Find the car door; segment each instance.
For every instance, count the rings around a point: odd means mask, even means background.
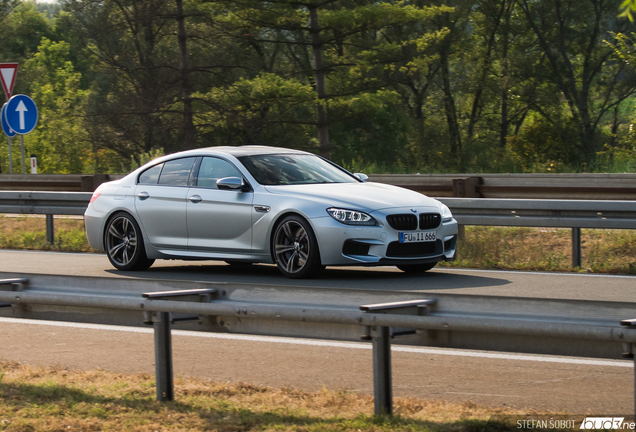
[[[178,249],[187,249],[187,239],[186,200],[192,168],[196,159],[195,157],[189,157],[172,160],[152,167],[140,174],[135,193],[135,205],[139,220],[150,243],[159,248]]]
[[[215,157],[203,157],[194,177],[194,184],[188,191],[187,198],[187,217],[189,240],[188,245],[189,249],[203,252],[224,253],[243,253],[251,251],[252,219],[252,207],[253,195],[252,191],[232,190],[221,190],[217,188],[216,180],[227,177],[238,177],[243,179],[242,175],[236,167],[226,160]]]

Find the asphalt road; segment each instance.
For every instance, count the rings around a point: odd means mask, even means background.
[[[634,364],[626,361],[603,361],[545,356],[515,356],[453,350],[431,350],[394,347],[393,362],[395,395],[462,402],[469,400],[482,404],[536,410],[565,411],[576,414],[592,413],[601,415],[632,414],[634,405]],[[148,271],[136,273],[115,272],[104,255],[0,251],[0,271],[133,278],[150,278],[203,281],[410,291],[617,301],[636,301],[636,277],[437,269],[420,276],[407,275],[394,268],[329,268],[320,278],[307,281],[289,280],[280,275],[274,266],[262,265],[235,267],[223,263],[170,261],[158,262]],[[273,386],[290,386],[312,390],[328,387],[372,393],[371,353],[367,345],[305,342],[272,338],[260,339],[174,332],[174,358],[176,374],[197,376],[217,381],[240,381]],[[53,323],[26,324],[0,318],[3,342],[0,352],[0,359],[81,369],[101,368],[121,372],[154,372],[153,338],[150,330],[84,326],[63,326]]]
[[[492,271],[441,269],[436,268],[422,275],[408,275],[393,267],[363,268],[352,267],[338,268],[328,268],[319,278],[310,280],[291,280],[281,275],[274,265],[231,266],[222,262],[208,261],[158,261],[146,272],[119,272],[112,267],[105,255],[2,250],[0,254],[0,271],[66,275],[164,279],[214,282],[251,283],[291,286],[390,290],[398,290],[424,293],[428,292],[488,295],[611,301],[636,301],[636,276],[613,276],[589,274],[548,273]]]
[[[394,346],[392,357],[394,395],[461,403],[470,401],[483,405],[516,408],[528,413],[535,410],[559,413],[611,415],[619,414],[630,415],[633,410],[633,366],[631,362],[543,356],[512,355],[458,350],[445,350]],[[226,335],[193,332],[173,331],[173,352],[175,376],[194,376],[217,382],[244,382],[275,387],[291,387],[315,391],[323,389],[373,393],[372,362],[369,344]],[[34,321],[28,323],[0,317],[0,331],[3,335],[0,351],[0,359],[47,366],[60,366],[72,369],[89,370],[98,368],[123,373],[154,372],[153,332],[148,328],[131,328]],[[175,395],[179,398],[179,390],[177,382]]]

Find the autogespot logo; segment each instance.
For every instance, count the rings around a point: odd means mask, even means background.
[[[580,430],[635,430],[636,424],[635,422],[625,422],[625,417],[586,417],[581,423]]]

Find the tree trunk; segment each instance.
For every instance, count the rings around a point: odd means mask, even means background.
[[[445,48],[442,48],[440,55],[442,88],[444,96],[444,106],[449,132],[451,157],[453,158],[453,163],[456,163],[459,167],[462,146],[456,109],[454,99],[450,85],[450,75],[448,55]]]
[[[319,155],[329,159],[331,156],[328,127],[327,116],[325,108],[326,96],[326,87],[322,48],[322,42],[320,36],[320,30],[318,22],[317,7],[309,6],[310,18],[310,27],[311,43],[313,51],[315,76],[316,90],[318,98],[318,102],[316,106],[319,144]]]
[[[502,49],[501,62],[502,66],[501,93],[500,122],[499,145],[502,150],[506,147],[510,121],[509,118],[508,99],[509,81],[509,61],[508,56],[510,23],[512,8],[515,2],[511,1],[508,5],[505,11],[502,40]]]
[[[190,149],[195,148],[195,130],[193,120],[193,114],[191,94],[191,89],[186,41],[187,37],[185,29],[185,25],[183,9],[183,0],[176,0],[177,9],[178,37],[178,42],[180,53],[180,73],[182,86],[182,90],[184,127],[184,138],[183,149]]]

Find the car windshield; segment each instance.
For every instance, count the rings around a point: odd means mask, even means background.
[[[257,182],[263,185],[317,184],[326,183],[354,183],[359,182],[354,177],[336,166],[317,156],[311,155],[282,154],[278,155],[247,156],[239,159]]]

